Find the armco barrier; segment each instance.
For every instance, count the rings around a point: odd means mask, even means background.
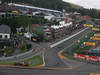
[[[33,54],[33,50],[31,50],[29,51],[18,55],[7,57],[2,57],[1,56],[0,61],[19,61],[26,58],[33,56],[34,52]]]

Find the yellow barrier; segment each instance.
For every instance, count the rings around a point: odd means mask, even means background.
[[[92,30],[99,31],[100,31],[100,28],[94,28],[93,26]]]
[[[96,74],[98,73],[92,73],[89,75],[100,75],[100,73]]]
[[[89,24],[84,24],[84,27],[93,27],[93,25]]]
[[[12,13],[14,13],[18,14],[20,12],[16,11],[12,11]]]
[[[84,45],[89,46],[96,46],[96,43],[94,42],[84,42]]]
[[[99,37],[100,35],[100,34],[94,34],[94,36]]]
[[[99,37],[93,37],[89,38],[92,40],[96,40],[99,41],[100,39]]]

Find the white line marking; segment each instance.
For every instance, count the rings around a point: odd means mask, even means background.
[[[45,62],[44,53],[45,55],[44,50],[42,54],[43,61],[44,67],[46,65]]]
[[[50,45],[50,48],[56,47],[58,45],[64,42],[65,41],[69,40],[70,39],[84,31],[88,29],[89,28],[86,28],[77,33],[71,36],[69,36],[69,37],[62,40],[54,44]]]

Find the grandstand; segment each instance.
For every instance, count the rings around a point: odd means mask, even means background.
[[[18,8],[25,9],[29,9],[41,11],[54,13],[61,14],[63,13],[60,11],[54,10],[43,8],[41,8],[33,6],[25,5],[12,3],[10,3],[7,5],[12,5]]]

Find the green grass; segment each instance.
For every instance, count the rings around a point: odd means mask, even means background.
[[[35,66],[42,65],[43,64],[43,60],[41,56],[35,56],[29,59],[25,60],[25,62],[29,62],[30,63],[29,66]]]
[[[12,65],[16,62],[12,62],[8,61],[9,62],[5,61],[0,61],[0,65]]]
[[[38,66],[43,64],[43,61],[41,56],[40,56],[32,56],[34,57],[27,59],[23,61],[26,62],[30,63],[29,66],[35,66],[33,67]],[[17,62],[15,62],[7,61],[9,62],[5,61],[0,61],[0,65],[13,65]]]
[[[82,36],[80,39],[80,44],[82,44],[84,42],[89,40],[92,35],[93,37],[94,33],[95,32],[90,32],[92,31],[88,32],[87,33],[87,34]],[[87,36],[87,37],[84,36],[88,35]]]
[[[92,48],[89,46],[85,46],[85,47],[77,49],[76,52],[83,51],[90,50]]]
[[[79,40],[81,41],[78,43],[73,43],[73,45],[69,48],[65,49],[67,48],[64,49],[65,54],[67,50],[69,50],[70,48],[70,53],[68,54],[71,54],[85,50],[88,50],[92,47],[86,46],[82,48],[80,47],[84,42],[89,40],[92,35],[93,37],[94,33],[95,32],[90,31],[85,34],[87,35],[83,35]],[[85,37],[86,36],[88,37]],[[68,51],[68,52],[69,52],[69,51]]]

